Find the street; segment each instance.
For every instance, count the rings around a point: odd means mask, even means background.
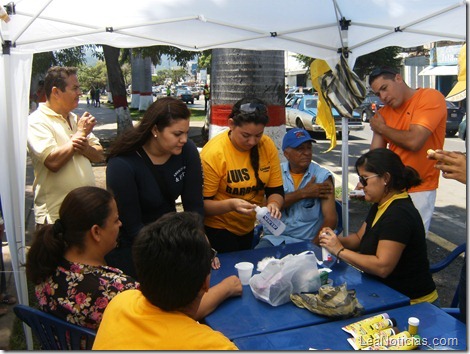
[[[431,221],[430,231],[457,245],[466,242],[466,237],[467,233],[466,226],[467,215],[466,210],[467,193],[466,186],[454,180],[444,179],[441,175],[437,194],[436,205],[432,222]],[[357,185],[358,179],[354,169],[356,159],[368,150],[373,135],[368,123],[364,123],[365,127],[364,131],[352,132],[349,137],[349,188],[353,189]],[[341,180],[341,140],[337,140],[337,146],[331,151],[327,153],[321,153],[328,149],[329,145],[329,141],[315,136],[317,143],[313,145],[313,160],[327,167]],[[466,151],[465,141],[463,141],[456,136],[445,139],[444,149],[452,151]]]

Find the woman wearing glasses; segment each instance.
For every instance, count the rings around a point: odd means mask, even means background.
[[[266,197],[266,205],[271,215],[275,218],[280,218],[281,214],[280,210],[284,202],[284,192],[278,151],[273,141],[262,133],[269,119],[264,101],[254,98],[244,98],[234,104],[228,120],[229,129],[212,138],[203,148],[201,154],[204,176],[204,205],[205,217],[204,221],[206,232],[212,246],[219,252],[227,252],[250,249],[252,245],[255,219],[255,207],[263,205]]]
[[[365,272],[376,276],[387,285],[409,297],[412,304],[423,302],[439,304],[437,291],[429,269],[424,227],[420,215],[408,194],[408,189],[421,183],[421,179],[418,173],[412,168],[404,165],[397,154],[388,149],[380,148],[369,151],[358,159],[355,166],[365,193],[365,199],[373,204],[360,230],[345,237],[336,237],[332,230],[328,228],[323,229],[320,235],[320,244],[337,257],[357,267]]]

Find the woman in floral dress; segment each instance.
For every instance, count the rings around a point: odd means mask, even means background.
[[[139,288],[139,283],[118,269],[106,265],[104,256],[115,247],[119,229],[121,225],[115,200],[108,191],[95,187],[81,187],[71,191],[65,198],[59,212],[60,218],[52,225],[46,225],[36,232],[33,243],[27,255],[26,270],[28,279],[35,284],[35,292],[41,310],[50,313],[71,323],[96,330],[100,324],[104,310],[111,299],[122,291]]]

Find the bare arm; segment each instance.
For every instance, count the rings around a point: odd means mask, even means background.
[[[338,246],[336,242],[331,244],[328,246],[335,247],[334,252],[335,256],[339,250],[343,247],[352,250],[358,250],[359,248],[360,242],[365,232],[366,227],[366,223],[364,222],[358,231],[354,233],[350,233],[350,234],[344,237],[337,237],[336,240],[338,242]],[[325,232],[328,234],[334,235],[333,229],[327,227],[320,230],[319,235]]]
[[[73,156],[75,152],[74,141],[83,144],[86,139],[83,137],[81,132],[76,132],[72,137],[70,141],[65,144],[54,149],[47,157],[44,162],[44,166],[53,172],[58,172]]]
[[[268,198],[266,202],[266,206],[272,217],[280,219],[279,218],[281,217],[281,213],[280,210],[283,206],[284,202],[284,198],[282,195],[278,194],[271,194]]]
[[[387,240],[379,240],[377,250],[375,255],[366,255],[358,253],[347,248],[343,241],[335,235],[331,230],[327,230],[326,234],[320,234],[320,245],[327,248],[332,254],[336,255],[344,246],[345,248],[338,257],[366,272],[380,277],[385,278],[394,270],[400,258],[405,247],[405,245],[398,242]],[[363,226],[365,230],[365,224]]]
[[[83,137],[81,132],[78,132],[73,135],[71,140],[65,144],[54,149],[47,157],[44,162],[46,167],[53,172],[58,172],[66,163],[70,161],[76,152],[81,154],[87,158],[92,162],[101,162],[104,160],[103,149],[101,145],[90,146],[87,139]]]
[[[218,200],[204,199],[204,211],[207,216],[219,215],[227,213],[233,211],[237,211],[238,213],[247,215],[253,212],[256,206],[242,199],[236,198],[231,198],[224,200]]]
[[[314,175],[309,182],[302,188],[296,190],[296,191],[288,193],[285,196],[284,208],[287,208],[293,204],[303,199],[310,198],[328,198],[333,195],[334,196],[333,192],[334,190],[332,182],[326,181],[322,183],[315,183],[316,178]]]
[[[44,162],[44,166],[53,172],[58,172],[73,156],[75,152],[77,152],[88,158],[92,162],[100,162],[104,160],[102,145],[96,145],[90,146],[86,137],[92,130],[96,123],[96,118],[87,112],[85,112],[79,120],[77,124],[77,132],[73,134],[69,142],[61,146],[54,149],[47,157]]]
[[[398,146],[411,151],[417,151],[422,148],[432,132],[426,128],[422,126],[414,124],[410,124],[409,130],[400,130],[392,128],[386,125],[385,121],[382,115],[377,112],[375,116],[371,118],[370,123],[371,128],[374,132],[374,136],[371,147],[371,149],[385,146],[372,146],[372,145],[378,143],[374,141],[376,133],[388,139]]]
[[[334,194],[330,193],[328,197],[320,200],[321,206],[321,210],[323,217],[323,223],[320,230],[324,228],[328,228],[332,229],[336,228],[338,221],[338,216],[336,210]],[[330,176],[324,183],[329,184],[333,191],[333,183]],[[318,235],[316,235],[312,241],[318,245],[319,241]]]
[[[103,147],[99,144],[91,146],[88,143],[84,150],[83,151],[79,151],[82,155],[86,157],[92,162],[103,162],[104,160]]]
[[[337,226],[338,218],[336,210],[334,194],[331,194],[329,198],[325,199],[321,199],[321,209],[324,219],[322,226],[322,228],[325,227],[329,227],[333,229]]]
[[[371,150],[379,148],[385,148],[387,144],[382,135],[374,131],[370,147],[370,151]]]
[[[218,284],[212,287],[204,294],[202,298],[198,309],[195,318],[197,320],[201,320],[215,310],[222,302],[228,298],[236,296],[241,296],[242,292],[242,286],[240,281],[238,277],[234,275],[228,277],[223,280]]]

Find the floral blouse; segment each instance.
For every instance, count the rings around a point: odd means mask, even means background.
[[[51,276],[43,283],[36,285],[35,292],[40,308],[44,311],[52,314],[74,324],[97,330],[102,319],[103,313],[110,300],[115,296],[121,292],[130,289],[139,289],[140,284],[131,277],[126,275],[119,269],[107,266],[92,266],[84,264],[70,262],[64,259],[62,263],[58,266],[55,274]]]

